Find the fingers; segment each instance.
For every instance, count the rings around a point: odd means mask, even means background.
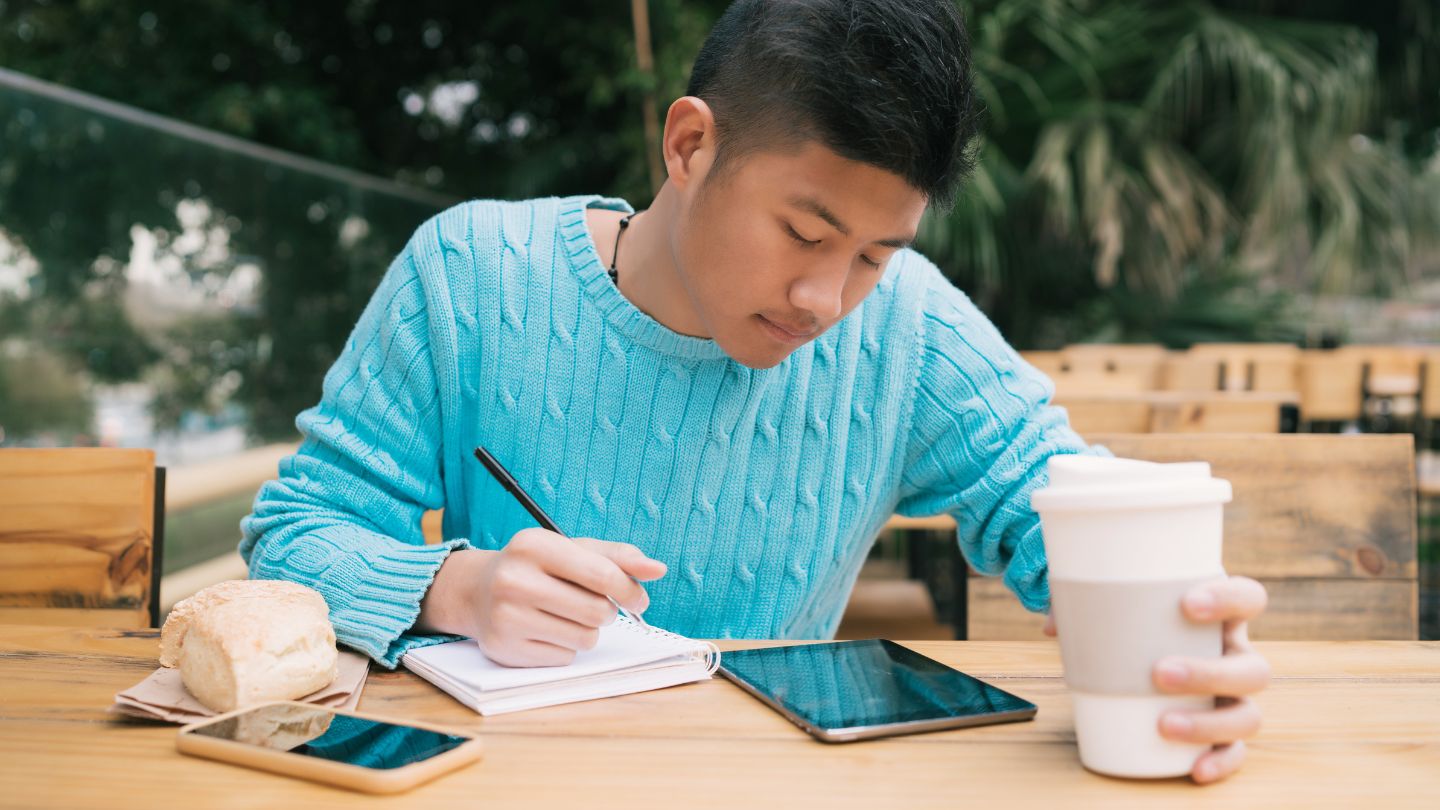
[[[1264,657],[1255,652],[1242,652],[1209,659],[1167,657],[1157,662],[1151,677],[1157,689],[1164,693],[1217,695],[1227,697],[1240,697],[1261,692],[1268,684],[1271,677],[1271,667]]]
[[[1238,771],[1243,763],[1246,753],[1246,744],[1241,740],[1226,745],[1218,746],[1213,750],[1198,759],[1191,773],[1192,779],[1199,784],[1208,784],[1224,779]]]
[[[1044,635],[1051,637],[1057,637],[1057,630],[1053,613],[1050,614],[1047,614],[1043,630]]]
[[[648,607],[649,597],[632,576],[655,579],[665,574],[665,564],[647,557],[636,546],[589,539],[573,540],[543,529],[527,529],[516,534],[501,552],[486,561],[478,632],[474,634],[489,658],[506,666],[550,666],[570,664],[577,652],[593,648],[599,639],[599,628],[615,621],[616,609],[607,595],[636,613]]]
[[[491,642],[481,638],[480,644],[487,657],[500,665],[514,667],[564,666],[572,663],[576,654],[574,650],[564,648],[548,643],[530,640],[517,640],[501,643]]]
[[[548,613],[589,628],[596,628],[608,625],[615,620],[617,613],[615,605],[603,596],[563,580],[547,577],[531,603]]]
[[[596,550],[597,541],[571,540],[552,532],[534,530],[517,533],[506,548],[506,552],[523,556],[531,560],[546,574],[570,582],[596,594],[610,597],[629,610],[639,612],[648,607],[649,599],[643,588],[626,574],[613,560]]]
[[[647,557],[638,547],[628,543],[610,542],[584,538],[575,541],[615,562],[626,574],[642,581],[650,581],[663,577],[668,569],[664,562]]]
[[[504,654],[517,655],[526,650],[537,652],[532,643],[537,642],[572,653],[593,648],[598,641],[599,630],[554,615],[534,607],[511,602],[496,605],[493,610],[486,635],[481,639],[488,655],[493,650]],[[548,651],[538,650],[547,654],[543,657],[554,661],[555,656]]]
[[[528,640],[547,643],[574,652],[580,652],[594,648],[599,638],[599,630],[548,613],[542,610],[536,610],[524,623],[526,628],[525,635]]]
[[[1259,582],[1246,577],[1234,576],[1197,585],[1186,594],[1182,601],[1183,612],[1190,620],[1198,622],[1235,622],[1252,620],[1264,611],[1268,598],[1264,587]]]
[[[1160,719],[1160,733],[1166,738],[1180,742],[1226,744],[1253,736],[1261,729],[1262,715],[1258,706],[1251,700],[1242,698],[1222,707],[1207,711],[1167,711]]]

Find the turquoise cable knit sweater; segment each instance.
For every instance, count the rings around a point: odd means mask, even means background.
[[[422,225],[387,272],[324,383],[321,403],[298,416],[304,442],[259,492],[239,546],[254,578],[285,578],[311,586],[326,598],[339,639],[392,668],[407,649],[452,638],[411,633],[421,600],[447,553],[459,547],[497,549],[533,521],[471,455],[477,444],[489,448],[554,519],[571,534],[632,543],[669,566],[667,577],[647,585],[653,601],[646,620],[693,638],[824,638],[833,636],[859,568],[889,515],[953,514],[964,555],[980,573],[999,575],[1029,610],[1044,611],[1050,598],[1038,519],[1028,506],[1050,456],[1087,450],[1059,409],[1048,405],[1053,384],[1017,356],[983,315],[926,260],[910,250],[894,255],[878,288],[848,317],[772,369],[756,370],[734,363],[715,342],[675,333],[635,308],[609,280],[584,223],[587,205],[630,210],[623,201],[578,197],[520,202],[471,202],[449,209]],[[419,526],[423,512],[444,508],[444,543],[426,546]]]

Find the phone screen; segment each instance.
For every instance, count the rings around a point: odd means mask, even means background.
[[[726,651],[722,656],[721,672],[819,729],[830,730],[892,725],[964,717],[1034,713],[1034,704],[888,640],[867,640]]]
[[[394,769],[425,760],[456,748],[473,739],[414,727],[364,719],[337,713],[318,707],[278,704],[260,707],[225,720],[198,727],[188,733],[218,738],[314,758],[374,769]]]

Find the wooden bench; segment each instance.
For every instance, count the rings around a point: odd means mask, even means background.
[[[1416,535],[1416,489],[1413,441],[1409,435],[1183,435],[1143,434],[1086,437],[1122,456],[1163,462],[1197,460],[1210,461],[1214,475],[1231,481],[1236,495],[1225,511],[1225,563],[1228,573],[1253,577],[1266,585],[1270,595],[1269,609],[1252,627],[1252,636],[1265,639],[1416,639],[1418,630],[1418,578]],[[1040,638],[1044,618],[1026,612],[996,578],[970,577],[968,592],[968,637],[975,639]]]

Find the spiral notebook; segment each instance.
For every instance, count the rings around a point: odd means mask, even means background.
[[[490,661],[472,638],[410,650],[402,658],[403,665],[484,716],[652,690],[709,679],[719,664],[720,653],[713,643],[691,639],[653,627],[642,626],[621,615],[611,624],[601,628],[595,648],[578,653],[570,665],[554,667],[507,667]]]

